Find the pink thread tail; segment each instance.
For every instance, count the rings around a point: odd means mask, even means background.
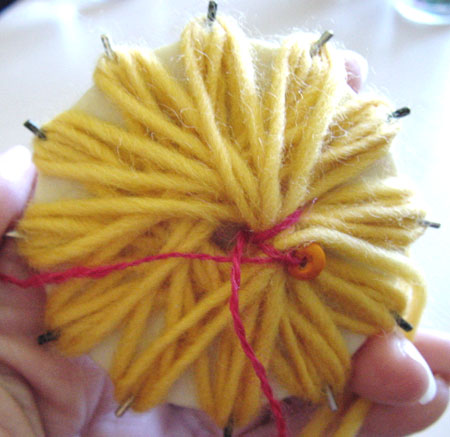
[[[33,275],[26,279],[22,280],[6,274],[0,273],[0,280],[20,287],[25,288],[61,283],[74,278],[102,278],[113,272],[126,269],[155,261],[173,258],[208,260],[221,263],[232,263],[230,276],[231,290],[229,305],[235,331],[244,352],[249,359],[260,382],[261,388],[268,401],[275,419],[279,437],[287,437],[287,426],[282,411],[280,402],[274,397],[272,389],[268,380],[266,369],[258,359],[247,339],[245,330],[239,311],[239,292],[241,280],[241,265],[247,263],[259,264],[280,263],[289,265],[298,264],[299,260],[289,252],[282,252],[265,242],[297,223],[304,209],[298,209],[288,216],[280,223],[267,230],[258,232],[246,231],[240,231],[237,236],[235,246],[230,256],[218,256],[202,253],[189,253],[175,252],[153,255],[132,261],[94,267],[77,266],[60,272],[49,272]],[[267,257],[244,257],[243,255],[248,244],[256,244]]]

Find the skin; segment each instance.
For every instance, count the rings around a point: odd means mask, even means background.
[[[22,289],[0,283],[0,437],[14,436],[81,437],[161,436],[206,437],[223,435],[221,431],[200,411],[168,405],[161,406],[145,414],[128,413],[121,419],[116,419],[112,386],[106,374],[87,357],[72,359],[63,358],[48,345],[43,347],[36,344],[36,335],[43,332],[43,313],[46,297],[43,289]],[[450,367],[450,335],[434,332],[422,332],[417,335],[414,346],[405,347],[408,341],[398,333],[385,334],[369,339],[353,357],[353,374],[347,389],[375,402],[358,436],[371,437],[405,436],[425,428],[437,420],[446,409],[449,397]],[[12,228],[24,209],[35,179],[35,171],[22,149],[20,153],[15,149],[0,155],[0,236]],[[0,271],[19,277],[26,277],[29,273],[25,264],[17,255],[13,239],[4,238],[0,250]],[[293,434],[301,430],[315,409],[294,398],[289,398],[282,402],[289,428]],[[354,52],[345,52],[349,86],[357,93],[361,87],[367,70],[365,61]],[[266,409],[257,420],[244,429],[234,432],[241,437],[268,437],[276,434],[274,425]],[[433,399],[424,406],[418,402],[429,386],[425,366],[411,352],[411,347],[427,361],[436,379],[437,391]],[[1,171],[19,158],[12,178]]]

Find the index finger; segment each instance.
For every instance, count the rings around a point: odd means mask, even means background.
[[[20,216],[27,202],[35,177],[36,172],[31,160],[31,153],[25,146],[16,146],[0,154],[0,235],[3,235],[13,221]]]

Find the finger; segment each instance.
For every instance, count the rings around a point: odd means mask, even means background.
[[[437,388],[436,395],[432,401],[425,405],[417,403],[406,406],[391,406],[376,404],[371,408],[362,428],[358,434],[358,437],[399,437],[411,434],[419,431],[429,426],[439,419],[444,412],[447,406],[449,397],[449,390],[447,384],[438,377],[436,383]]]
[[[347,71],[347,82],[350,87],[357,93],[360,91],[367,77],[368,69],[368,65],[366,59],[361,55],[353,51],[348,50],[344,50],[344,57],[345,67]]]
[[[433,373],[437,374],[450,383],[450,334],[433,331],[425,331],[418,333],[414,341],[414,344],[427,361]]]
[[[27,201],[35,176],[35,171],[31,161],[31,154],[24,146],[16,146],[1,154],[0,155],[0,236],[10,226],[11,222],[19,217]],[[0,332],[9,335],[31,335],[36,336],[42,329],[41,315],[45,299],[44,290],[32,289],[24,290],[10,285],[0,284]],[[8,239],[2,245],[0,251],[0,272],[20,278],[28,277],[28,272],[24,263],[17,254],[14,241]]]
[[[38,335],[44,331],[43,315],[46,298],[45,290],[42,288],[28,288],[24,289],[13,285],[5,284],[0,282],[0,333],[10,335],[22,335],[37,339]],[[25,279],[30,274],[24,262],[17,253],[15,242],[11,239],[7,239],[1,247],[0,252],[0,272],[18,278]]]
[[[424,401],[431,400],[435,394],[435,383],[433,378],[431,383],[432,374],[426,363],[412,343],[397,334],[393,333],[386,335],[376,336],[368,340],[355,355],[353,365],[354,369],[350,385],[350,389],[361,396],[378,403],[392,405],[411,404],[420,400]],[[310,417],[311,412],[302,405],[297,405],[297,408],[292,408],[286,416],[294,429],[301,429]],[[271,435],[276,431],[272,420],[259,420],[245,430],[245,437]]]
[[[35,176],[35,170],[32,164],[30,152],[23,146],[17,146],[8,150],[0,155],[0,236],[4,233],[12,221],[19,217],[27,201]]]
[[[28,339],[14,337],[0,333],[0,363],[11,370],[32,389],[45,428],[48,436],[73,436],[79,434],[82,426],[88,422],[93,415],[101,397],[105,386],[106,373],[86,357],[71,359],[64,358],[55,350],[39,347]]]
[[[350,384],[350,389],[362,397],[381,404],[394,405],[410,404],[419,401],[426,402],[433,398],[435,390],[434,380],[428,365],[413,344],[404,338],[394,333],[386,335],[376,336],[369,339],[354,356],[353,373]]]

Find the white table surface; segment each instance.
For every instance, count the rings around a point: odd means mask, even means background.
[[[442,223],[441,230],[429,229],[413,248],[412,256],[421,267],[429,284],[429,299],[422,326],[450,332],[450,289],[447,278],[450,246],[450,141],[449,136],[450,118],[450,26],[435,27],[411,23],[399,16],[388,0],[225,0],[219,2],[219,11],[238,17],[252,36],[262,37],[289,33],[292,29],[315,30],[333,29],[339,43],[364,55],[369,62],[368,85],[388,95],[397,105],[411,107],[412,113],[404,122],[404,127],[393,150],[399,170],[414,181],[428,208],[430,220]],[[96,60],[102,53],[100,34],[107,33],[113,42],[146,45],[156,47],[176,41],[185,23],[193,15],[206,12],[207,0],[111,0],[103,2],[93,0],[21,0],[0,14],[0,152],[15,144],[30,144],[32,135],[21,126],[29,117],[39,125],[71,106],[91,85],[91,76]],[[433,437],[450,435],[450,411],[438,423],[420,434]]]

